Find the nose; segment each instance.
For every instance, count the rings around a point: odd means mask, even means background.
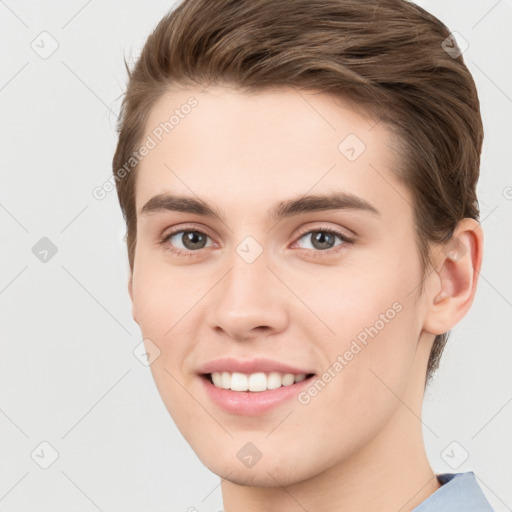
[[[262,256],[252,263],[247,263],[236,255],[232,261],[232,266],[223,279],[215,287],[215,291],[211,296],[207,314],[208,325],[218,333],[239,341],[243,341],[259,337],[265,337],[285,330],[288,324],[289,316],[286,308],[287,292],[286,288],[267,266],[267,259]]]

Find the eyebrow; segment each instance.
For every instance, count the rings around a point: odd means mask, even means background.
[[[353,194],[344,192],[338,192],[324,195],[308,195],[295,199],[284,200],[274,205],[269,211],[269,217],[275,221],[301,214],[319,211],[334,210],[356,210],[368,212],[378,216],[382,215],[375,207],[365,200]],[[215,217],[223,221],[225,216],[220,210],[199,199],[189,196],[182,196],[165,193],[154,196],[146,202],[140,211],[140,215],[164,211],[174,211],[195,214],[207,217]]]

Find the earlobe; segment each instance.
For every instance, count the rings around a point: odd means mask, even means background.
[[[479,272],[481,267],[483,251],[483,231],[477,220],[466,218],[460,222],[451,239],[442,248],[438,256],[438,264],[432,278],[438,281],[435,293],[431,293],[429,308],[424,327],[426,331],[437,335],[448,331],[456,325],[465,315],[471,307],[476,291]]]

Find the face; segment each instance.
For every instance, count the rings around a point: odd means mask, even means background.
[[[210,470],[239,484],[269,486],[302,481],[379,449],[378,441],[404,435],[398,397],[415,404],[422,395],[429,347],[422,330],[426,307],[417,293],[422,274],[415,240],[411,194],[392,174],[400,156],[392,149],[393,135],[382,125],[359,115],[347,105],[324,94],[308,94],[288,88],[249,94],[226,88],[175,90],[160,98],[150,113],[145,136],[155,143],[139,165],[136,185],[137,239],[133,273],[129,288],[133,303],[133,317],[140,326],[148,351],[156,357],[150,367],[164,404],[187,441]],[[172,129],[163,124],[175,113]]]

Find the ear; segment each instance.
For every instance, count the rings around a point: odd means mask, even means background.
[[[458,225],[450,241],[445,244],[438,255],[435,273],[433,277],[436,283],[428,300],[428,311],[425,319],[424,330],[435,335],[449,331],[464,317],[472,305],[476,289],[483,256],[483,232],[479,222],[470,218],[464,218]]]
[[[132,305],[132,317],[135,322],[138,323],[136,317],[135,308],[135,304],[133,298],[133,275],[131,271],[130,274],[128,282],[128,291],[131,299]]]

